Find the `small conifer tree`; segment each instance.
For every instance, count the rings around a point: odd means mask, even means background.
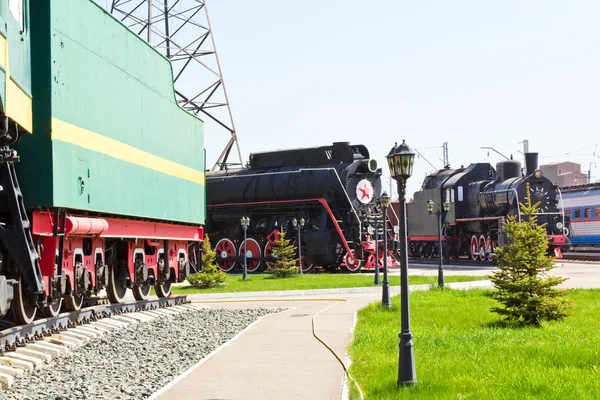
[[[491,280],[497,290],[493,292],[493,298],[505,307],[492,307],[491,311],[502,315],[510,322],[528,325],[540,325],[541,321],[548,320],[561,320],[568,315],[567,310],[572,304],[563,297],[569,291],[553,288],[567,279],[566,278],[547,276],[547,272],[554,268],[553,259],[548,253],[548,240],[546,236],[545,224],[538,226],[536,214],[540,203],[531,204],[529,185],[527,183],[527,205],[521,204],[521,209],[524,219],[517,221],[515,216],[508,216],[508,222],[503,226],[508,238],[508,244],[496,249],[497,265],[500,270],[491,275]]]
[[[212,248],[208,235],[206,235],[202,246],[202,271],[188,276],[187,280],[192,286],[202,288],[209,288],[214,287],[224,282],[227,277],[226,273],[220,270],[216,264],[216,256],[215,252]]]
[[[288,238],[287,240],[285,233],[281,231],[279,240],[273,248],[273,255],[276,259],[272,263],[272,269],[266,271],[272,274],[276,277],[283,277],[283,278],[292,276],[298,273],[298,269],[296,265],[297,259],[297,251]]]

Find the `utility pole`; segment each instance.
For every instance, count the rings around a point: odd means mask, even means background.
[[[445,142],[443,144],[443,162],[444,168],[448,169],[450,166],[448,154],[448,144],[449,143]]]

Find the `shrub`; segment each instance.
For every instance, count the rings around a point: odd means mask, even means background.
[[[547,272],[554,268],[553,257],[548,255],[548,242],[545,225],[538,225],[536,215],[540,202],[531,206],[530,189],[527,183],[527,205],[520,203],[523,216],[522,221],[517,221],[515,216],[508,216],[508,222],[503,226],[508,238],[508,244],[496,249],[496,254],[499,271],[495,272],[490,278],[497,290],[491,296],[505,307],[494,307],[490,310],[504,316],[509,322],[520,323],[526,325],[538,325],[545,320],[561,320],[568,315],[566,310],[573,305],[561,296],[567,295],[568,290],[560,290],[553,287],[565,281],[567,278],[548,276]]]
[[[281,231],[279,240],[273,248],[273,256],[277,258],[272,263],[272,268],[266,271],[267,272],[279,278],[283,278],[290,277],[298,273],[298,269],[296,265],[297,261],[297,249],[292,245],[290,240],[285,237],[285,233]]]
[[[227,274],[219,269],[216,264],[216,257],[215,252],[212,248],[208,235],[206,235],[202,246],[202,268],[201,272],[198,272],[187,277],[188,282],[194,287],[203,288],[212,288],[224,282],[227,277]]]

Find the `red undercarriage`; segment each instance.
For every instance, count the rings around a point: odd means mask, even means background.
[[[175,273],[175,280],[179,280],[179,260],[188,261],[188,243],[201,241],[203,237],[203,227],[178,225],[114,218],[91,218],[67,214],[64,225],[65,238],[63,247],[62,270],[66,275],[68,282],[76,282],[75,271],[75,264],[80,263],[79,271],[88,271],[90,287],[96,287],[97,268],[105,265],[105,239],[135,239],[128,242],[127,254],[129,279],[133,280],[136,260],[142,259],[154,276],[159,276],[158,265],[159,258],[164,252],[164,241],[168,240],[168,255],[169,265]],[[50,292],[50,279],[55,273],[55,263],[58,255],[60,237],[55,235],[56,221],[55,212],[43,211],[35,211],[32,217],[32,231],[35,243],[39,240],[41,247],[40,268],[47,284],[46,295]]]

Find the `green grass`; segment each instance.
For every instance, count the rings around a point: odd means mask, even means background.
[[[511,328],[502,323],[498,315],[489,312],[489,308],[497,303],[490,298],[490,290],[433,290],[422,292],[412,292],[410,297],[411,317],[417,379],[417,384],[409,388],[396,389],[398,369],[398,335],[400,328],[399,297],[394,297],[392,310],[385,310],[377,303],[372,304],[359,312],[353,342],[349,348],[352,364],[350,371],[361,387],[367,399],[545,399],[600,399],[600,290],[575,290],[570,296],[575,304],[572,314],[563,321],[544,324],[541,328]],[[352,399],[359,399],[356,389],[352,389]]]
[[[363,275],[357,276],[345,274],[310,274],[298,275],[294,277],[277,279],[268,274],[253,274],[249,276],[250,280],[246,281],[242,280],[241,276],[228,276],[226,283],[228,285],[209,289],[201,289],[188,286],[184,286],[172,287],[172,294],[215,293],[242,292],[286,290],[297,290],[339,288],[368,287],[373,286],[373,275]],[[437,284],[437,276],[409,276],[409,284]],[[448,283],[453,282],[472,281],[486,279],[482,276],[447,276],[444,281]],[[394,285],[399,286],[399,276],[391,276],[389,279],[390,285]]]

